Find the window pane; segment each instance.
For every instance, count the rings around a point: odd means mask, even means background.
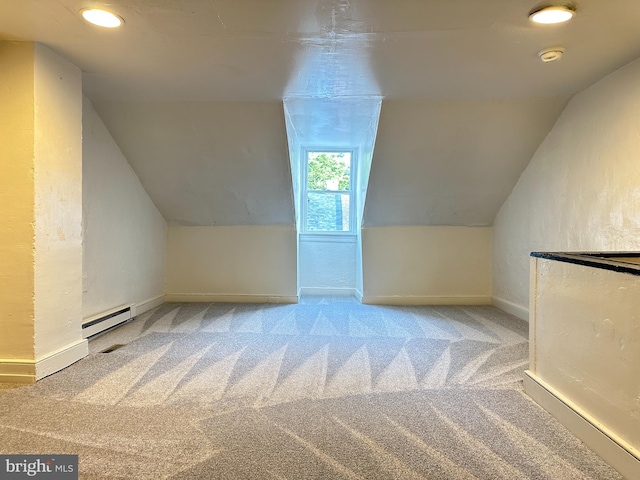
[[[333,193],[318,193],[308,192],[307,215],[307,231],[349,231],[349,213],[350,195],[342,193],[335,194]]]
[[[307,189],[312,190],[350,190],[350,174],[351,152],[308,152],[307,160],[308,164],[308,178]]]

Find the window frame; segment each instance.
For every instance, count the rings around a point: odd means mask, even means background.
[[[303,146],[301,156],[302,164],[300,169],[301,175],[301,225],[300,234],[308,236],[316,235],[320,236],[337,237],[356,236],[356,213],[355,182],[357,178],[357,161],[358,149],[355,147],[338,148],[334,147],[311,147]],[[350,153],[349,190],[308,190],[308,157],[309,153]],[[349,231],[307,230],[308,208],[308,193],[333,194],[349,194]]]

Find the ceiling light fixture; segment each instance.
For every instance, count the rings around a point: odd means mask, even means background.
[[[95,25],[107,28],[116,28],[121,26],[124,22],[123,18],[115,14],[102,9],[94,8],[87,8],[80,10],[81,16],[87,21]]]
[[[575,14],[575,9],[565,6],[548,6],[534,11],[530,13],[529,18],[532,22],[542,24],[553,24],[562,23],[571,20]]]
[[[561,59],[566,49],[562,47],[553,47],[542,50],[538,53],[539,58],[545,63],[553,62]]]

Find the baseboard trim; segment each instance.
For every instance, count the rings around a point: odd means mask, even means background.
[[[626,478],[640,478],[640,459],[633,453],[633,449],[616,435],[597,422],[552,387],[539,378],[532,371],[525,371],[524,383],[525,393],[548,412],[605,461]]]
[[[355,295],[359,302],[363,303],[363,296],[362,292],[361,292],[357,289],[355,289]]]
[[[487,296],[363,296],[361,300],[363,304],[378,305],[487,305],[491,304],[491,297]]]
[[[135,314],[138,315],[142,314],[160,305],[165,302],[165,293],[156,297],[140,302],[136,304],[136,310]]]
[[[528,308],[518,305],[498,297],[492,296],[491,299],[491,304],[496,307],[506,312],[526,321],[529,321],[529,312]]]
[[[88,343],[86,339],[82,339],[57,351],[41,357],[35,361],[31,360],[0,360],[0,382],[13,383],[33,383],[43,378],[59,371],[78,361],[88,355]]]
[[[335,288],[313,287],[301,287],[299,292],[300,295],[313,296],[355,296],[356,292],[355,288]]]
[[[36,374],[35,361],[31,360],[2,359],[0,362],[0,382],[5,383],[11,383],[28,384],[36,382]]]
[[[170,302],[189,303],[193,302],[220,303],[252,303],[275,304],[294,304],[298,303],[298,296],[274,295],[233,294],[196,294],[170,293],[165,295],[165,301]]]
[[[84,339],[43,357],[38,358],[35,364],[35,368],[36,380],[39,380],[63,369],[78,361],[88,355],[88,341]]]

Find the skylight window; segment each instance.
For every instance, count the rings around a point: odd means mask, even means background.
[[[354,204],[352,196],[352,180],[354,176],[354,152],[350,150],[338,151],[314,150],[307,150],[303,158],[304,163],[303,168],[303,233],[353,233],[354,216]]]

